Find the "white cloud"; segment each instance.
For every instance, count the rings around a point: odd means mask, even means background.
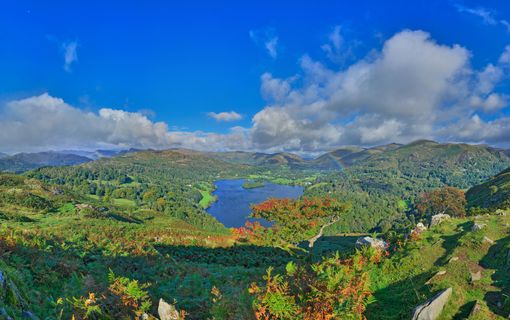
[[[222,112],[218,113],[212,112],[207,113],[208,116],[218,121],[228,122],[240,120],[243,118],[242,115],[234,111],[229,111],[231,112]]]
[[[274,59],[276,59],[278,54],[277,52],[278,38],[279,37],[273,37],[271,38],[265,42],[265,47],[268,52],[269,55]]]
[[[226,134],[196,131],[191,132],[160,122],[153,121],[141,112],[135,113],[107,108],[100,109],[97,113],[84,111],[48,94],[12,101],[0,107],[0,151],[17,151],[78,148],[122,147],[160,148],[179,147],[207,150],[293,151],[312,154],[342,145],[373,145],[392,142],[407,142],[421,138],[456,141],[510,144],[510,116],[501,116],[508,105],[508,96],[496,91],[502,81],[506,81],[510,64],[510,47],[505,48],[498,61],[487,65],[479,70],[473,68],[471,62],[472,53],[457,44],[447,45],[436,43],[427,32],[404,30],[387,39],[380,50],[374,50],[366,57],[338,70],[332,69],[306,55],[299,59],[300,73],[284,78],[278,78],[269,73],[261,74],[261,93],[268,104],[252,117],[252,127],[234,127]],[[234,121],[242,118],[240,114],[232,111],[207,114],[218,121]]]
[[[437,131],[453,127],[479,110],[483,112],[493,112],[507,107],[507,96],[493,92],[497,83],[503,79],[503,66],[490,64],[481,71],[472,70],[470,63],[471,53],[466,49],[458,45],[447,46],[436,43],[427,32],[405,30],[393,36],[384,43],[382,50],[339,71],[332,70],[306,56],[301,59],[302,79],[300,87],[293,87],[288,80],[275,78],[268,74],[262,75],[262,92],[273,99],[267,99],[271,103],[253,117],[252,137],[255,147],[284,149],[311,152],[339,145],[370,145],[389,142],[407,142],[420,138],[445,139]],[[498,135],[485,135],[488,143]],[[500,60],[506,60],[504,54]]]
[[[64,70],[68,72],[71,72],[71,65],[78,60],[77,52],[78,44],[76,41],[71,41],[62,44],[62,48],[64,53]]]
[[[503,26],[510,33],[510,24],[507,20],[503,19],[497,20],[497,12],[481,7],[472,8],[464,6],[460,4],[454,4],[455,7],[459,13],[466,13],[477,17],[482,19],[483,23],[488,25],[499,26]]]
[[[494,16],[494,13],[490,11],[487,9],[481,7],[473,8],[468,7],[458,4],[455,5],[455,6],[458,12],[463,13],[467,13],[478,17],[482,19],[484,23],[491,25],[494,25],[498,23],[498,22]]]
[[[275,34],[274,28],[264,28],[266,29],[254,30],[250,30],[249,35],[251,39],[255,44],[259,46],[263,46],[266,51],[271,58],[276,59],[278,55],[278,46],[279,38]]]

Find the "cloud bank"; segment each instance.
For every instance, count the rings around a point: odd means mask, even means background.
[[[183,147],[204,150],[231,150],[290,151],[310,154],[327,150],[343,145],[361,145],[366,146],[394,142],[406,143],[416,139],[426,138],[438,140],[506,145],[510,144],[510,117],[503,112],[508,108],[508,96],[497,92],[498,85],[506,80],[510,66],[510,47],[506,47],[498,60],[478,70],[471,65],[472,53],[462,46],[438,44],[424,31],[403,30],[387,40],[379,51],[373,51],[366,57],[338,70],[332,69],[306,55],[300,59],[300,73],[279,79],[268,72],[261,75],[261,93],[267,103],[252,119],[252,125],[248,128],[234,127],[226,134],[169,130],[169,124],[152,121],[143,114],[104,108],[95,113],[84,111],[46,93],[38,96],[12,101],[0,107],[0,145],[7,151],[68,148],[125,147],[158,148]],[[235,112],[208,113],[218,121],[237,121],[241,116]],[[331,45],[342,42],[332,33]]]

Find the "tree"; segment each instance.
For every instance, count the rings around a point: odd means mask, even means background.
[[[447,214],[458,217],[464,217],[466,213],[465,207],[467,203],[465,197],[464,191],[453,187],[444,187],[429,192],[423,193],[417,200],[415,204],[416,211],[420,217],[426,217],[438,214]]]
[[[257,205],[252,206],[252,217],[266,219],[274,224],[269,228],[264,228],[257,224],[248,224],[249,233],[257,239],[279,246],[297,245],[301,241],[307,240],[311,249],[317,240],[323,235],[324,229],[338,221],[342,215],[350,209],[350,205],[338,201],[329,197],[304,198],[296,200],[292,199],[270,199]]]

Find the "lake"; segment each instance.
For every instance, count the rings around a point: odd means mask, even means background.
[[[227,227],[239,227],[244,226],[246,220],[254,221],[258,221],[262,224],[267,226],[269,222],[256,219],[246,219],[251,212],[250,205],[262,202],[272,197],[277,198],[297,198],[303,194],[303,187],[299,186],[292,186],[267,183],[264,186],[250,189],[246,189],[242,187],[243,183],[247,180],[240,179],[236,180],[219,180],[215,182],[216,190],[212,193],[217,197],[217,201],[213,203],[211,207],[206,211]]]

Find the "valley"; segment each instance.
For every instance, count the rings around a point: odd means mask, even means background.
[[[241,152],[213,153],[181,149],[157,151],[134,151],[74,164],[63,162],[18,173],[0,173],[0,273],[5,290],[0,296],[0,312],[16,319],[26,312],[43,319],[136,319],[157,317],[160,298],[186,314],[182,319],[266,319],[296,319],[277,310],[293,310],[294,314],[325,308],[337,319],[364,316],[368,319],[409,319],[414,308],[441,290],[452,286],[453,294],[438,320],[467,317],[476,302],[481,311],[472,319],[502,319],[509,314],[507,269],[509,202],[505,187],[510,158],[504,151],[485,146],[418,141],[405,145],[394,144],[366,149],[342,148],[310,160],[288,154],[266,154]],[[418,222],[429,225],[431,216],[442,209],[420,207],[437,203],[439,207],[445,204],[451,219],[414,234]],[[362,236],[385,240],[384,254],[376,248],[361,247],[356,244]],[[470,282],[470,272],[480,271],[482,279]],[[341,289],[345,298],[329,300],[323,296],[339,294]],[[457,197],[462,197],[461,208],[452,209]],[[484,225],[480,230],[472,231],[475,224]],[[457,191],[447,195],[447,186]],[[293,286],[309,281],[306,287]],[[309,292],[310,286],[322,289]],[[323,267],[331,272],[322,274]]]

